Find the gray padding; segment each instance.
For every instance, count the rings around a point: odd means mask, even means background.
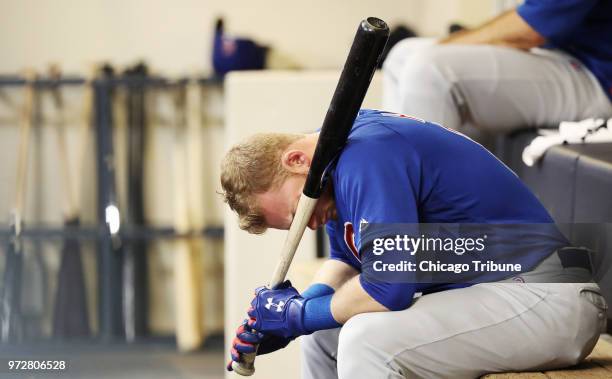
[[[542,159],[532,167],[528,167],[523,164],[521,178],[530,189],[534,192],[550,213],[554,220],[558,223],[571,223],[573,220],[573,207],[575,196],[576,166],[579,158],[579,154],[563,147],[554,147],[547,152]]]
[[[570,149],[581,154],[577,166],[574,208],[574,232],[571,239],[592,249],[596,252],[593,257],[595,272],[595,278],[603,289],[610,304],[612,304],[612,144],[591,144],[593,145],[574,146]]]
[[[570,239],[575,246],[584,246],[594,251],[593,257],[594,275],[610,305],[608,316],[612,320],[612,143],[558,146],[551,148],[535,166],[529,167],[523,164],[521,158],[523,149],[537,135],[532,131],[521,131],[498,137],[495,152],[524,182],[536,195],[548,210],[557,223],[564,224],[562,230]]]

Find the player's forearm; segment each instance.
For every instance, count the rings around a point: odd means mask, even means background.
[[[323,263],[317,272],[312,283],[301,295],[306,299],[311,299],[334,294],[337,289],[339,288],[351,278],[359,274],[352,266],[338,260],[330,259]]]
[[[331,310],[333,317],[338,323],[343,324],[353,316],[362,313],[374,312],[389,311],[386,307],[382,305],[375,300],[363,289],[359,280],[359,276],[354,276],[335,292],[331,300]]]
[[[313,280],[313,283],[319,283],[327,285],[336,290],[340,288],[345,283],[350,279],[358,274],[357,270],[345,263],[341,261],[333,259],[326,260],[317,272]]]
[[[519,14],[514,9],[506,12],[487,23],[477,28],[458,32],[440,41],[441,44],[488,44],[505,46],[525,50],[542,45],[546,41],[543,37],[521,18]]]

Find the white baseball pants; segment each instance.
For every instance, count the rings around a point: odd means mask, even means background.
[[[391,51],[384,64],[383,109],[411,115],[455,129],[465,125],[490,130],[508,130],[530,126],[557,126],[559,122],[579,120],[591,117],[612,118],[612,103],[594,76],[576,59],[560,51],[536,48],[529,52],[510,48],[487,45],[437,45],[435,39],[423,38],[409,38],[398,43]]]

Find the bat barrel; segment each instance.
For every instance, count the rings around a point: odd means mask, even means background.
[[[307,196],[315,199],[320,197],[324,184],[324,176],[327,167],[343,148],[366,93],[389,35],[389,28],[383,20],[373,17],[369,17],[360,23],[336,88],[322,126],[310,169],[303,192]]]

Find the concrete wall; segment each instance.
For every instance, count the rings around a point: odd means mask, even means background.
[[[271,45],[282,55],[304,68],[335,68],[341,66],[358,21],[371,15],[386,19],[390,24],[407,23],[424,35],[431,36],[443,35],[450,21],[460,21],[475,25],[493,13],[495,0],[387,0],[383,1],[317,0],[299,2],[278,0],[255,1],[189,0],[164,1],[160,0],[0,0],[0,7],[0,73],[17,71],[26,66],[45,68],[49,61],[59,62],[66,71],[77,72],[84,71],[92,61],[108,60],[118,64],[127,64],[137,59],[144,59],[162,73],[177,74],[192,70],[208,71],[214,21],[217,16],[224,15],[229,33],[253,37],[263,43]]]

